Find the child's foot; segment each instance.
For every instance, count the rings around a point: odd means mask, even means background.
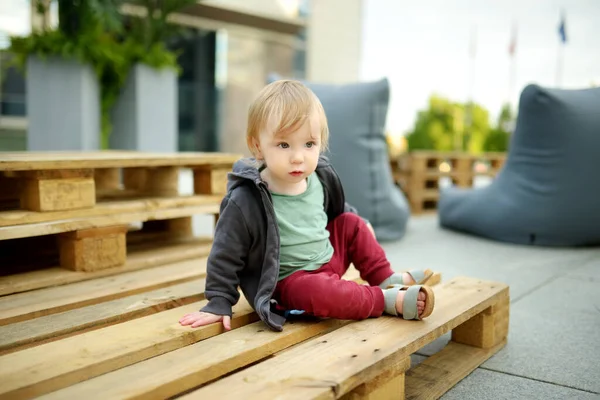
[[[383,290],[384,294],[385,309],[383,310],[388,314],[398,316],[408,320],[415,319],[419,320],[427,317],[432,313],[435,301],[433,290],[429,287],[421,285],[414,285],[412,286],[398,286]]]
[[[425,308],[426,301],[427,297],[426,293],[422,291],[418,292],[416,306],[417,310],[417,314],[420,319],[422,315]],[[400,290],[397,295],[395,305],[397,313],[400,315],[403,313],[404,299],[406,291]]]

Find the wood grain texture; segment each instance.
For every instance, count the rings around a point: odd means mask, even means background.
[[[150,167],[167,166],[190,167],[202,165],[215,165],[230,166],[242,157],[240,154],[222,153],[183,152],[169,153],[158,153],[127,151],[112,151],[52,152],[3,152],[0,158],[0,171],[19,171],[61,169],[110,168],[137,167]]]
[[[213,214],[219,212],[220,202],[207,203],[203,201],[202,204],[183,207],[163,208],[154,208],[150,210],[144,210],[126,213],[119,212],[106,215],[100,215],[83,217],[32,224],[18,225],[0,227],[0,240],[37,236],[60,233],[84,229],[97,228],[116,225],[124,225],[139,222],[144,222],[149,220],[178,218],[192,216],[198,214]]]
[[[191,281],[113,300],[64,312],[4,326],[0,326],[0,355],[53,341],[92,330],[138,318],[191,303],[204,300],[205,279],[196,279]]]
[[[257,322],[174,351],[86,381],[42,397],[42,399],[90,398],[95,399],[117,398],[122,399],[165,399],[211,381],[247,365],[254,363],[295,344],[338,328],[350,321],[328,320],[326,321],[299,322],[287,324],[283,332],[275,332],[267,329],[262,322]]]
[[[91,209],[57,211],[37,212],[22,210],[18,210],[0,211],[0,227],[14,227],[18,225],[44,223],[49,223],[55,221],[61,221],[73,219],[106,216],[134,213],[149,212],[162,209],[166,209],[201,206],[211,206],[216,207],[217,212],[222,199],[222,195],[200,195],[173,197],[161,197],[139,196],[135,198],[121,199],[99,202]],[[3,239],[1,235],[4,230],[0,229],[0,239]],[[7,239],[9,234],[4,234]]]
[[[428,358],[414,368],[406,372],[405,385],[406,400],[427,399],[436,399],[440,397],[459,382],[466,377],[476,368],[505,346],[506,338],[492,348],[484,349],[456,343],[451,341],[439,352]]]
[[[199,310],[207,301],[203,301],[89,332],[6,355],[0,357],[0,399],[30,398],[45,394],[132,364],[157,356],[222,333],[224,329],[221,324],[214,324],[195,329],[182,326],[177,322],[183,314]],[[243,298],[234,308],[234,315],[232,319],[232,329],[236,329],[257,320],[257,316]]]
[[[65,286],[51,287],[34,291],[0,297],[0,326],[65,311],[84,306],[124,297],[129,295],[164,287],[202,277],[206,271],[206,259],[197,260],[193,259],[173,264],[158,267],[75,283]]]
[[[144,269],[207,256],[212,245],[209,239],[197,239],[171,243],[167,242],[163,245],[157,245],[155,241],[151,244],[136,246],[129,253],[127,262],[121,266],[103,270],[88,272],[67,270],[58,266],[30,272],[5,276],[0,277],[0,296],[28,291],[43,288],[90,280],[102,277],[113,276]]]
[[[391,368],[422,347],[495,304],[508,293],[508,287],[503,284],[460,277],[435,287],[436,308],[431,316],[423,321],[407,321],[392,317],[370,319],[347,325],[335,331],[299,345],[293,349],[209,385],[182,397],[186,399],[203,398],[242,397],[246,399],[273,398],[280,396],[291,399],[337,398],[351,391],[358,386],[373,379],[387,369]]]

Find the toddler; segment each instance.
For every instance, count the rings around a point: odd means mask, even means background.
[[[421,319],[430,315],[434,305],[434,294],[430,288],[422,285],[432,274],[431,270],[394,273],[368,222],[359,217],[356,210],[346,203],[340,179],[323,153],[327,148],[329,134],[325,113],[319,99],[302,83],[290,80],[280,80],[265,86],[248,110],[247,144],[254,157],[238,161],[229,175],[227,193],[222,202],[211,251],[208,258],[205,294],[208,303],[200,311],[185,315],[179,321],[181,325],[201,326],[221,321],[227,331],[231,328],[232,307],[239,299],[238,286],[264,323],[279,332],[290,313],[305,313],[312,316],[354,320],[380,316],[384,313],[409,319]],[[368,285],[341,279],[352,262]]]

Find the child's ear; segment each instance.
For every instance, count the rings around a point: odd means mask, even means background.
[[[253,137],[248,139],[249,144],[248,142],[250,149],[251,147],[252,152],[257,160],[261,160],[263,159],[263,155],[261,149],[260,150],[260,145],[257,139]]]

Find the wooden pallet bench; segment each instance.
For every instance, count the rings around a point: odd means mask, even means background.
[[[472,187],[475,175],[496,176],[504,164],[506,157],[506,153],[487,153],[475,155],[467,153],[457,152],[412,151],[397,159],[390,161],[395,183],[404,191],[411,206],[411,211],[416,214],[431,212],[436,210],[440,191],[439,185],[440,179],[446,177],[455,185],[461,187]],[[487,161],[490,167],[486,173],[474,172],[474,166],[477,161]],[[446,164],[448,169],[439,168],[442,164]]]
[[[125,264],[129,255],[133,252],[127,239],[134,224],[141,222],[145,223],[144,232],[162,236],[163,240],[153,242],[162,246],[168,245],[169,241],[193,238],[192,216],[203,214],[218,214],[221,198],[215,198],[197,206],[185,207],[161,208],[151,211],[103,216],[82,217],[65,220],[60,220],[44,223],[0,227],[0,248],[6,248],[4,257],[23,258],[23,250],[32,252],[28,257],[41,259],[41,251],[58,253],[60,267],[75,271],[94,271],[121,266]],[[43,241],[39,237],[43,237],[44,244],[43,248],[28,245],[34,240]]]
[[[18,200],[17,209],[35,211],[59,211],[91,208],[104,197],[111,199],[122,197],[149,196],[176,197],[179,193],[178,182],[179,170],[183,168],[193,169],[194,178],[194,194],[225,194],[226,176],[232,166],[241,156],[236,154],[216,153],[151,153],[128,151],[99,151],[97,152],[27,152],[3,153],[0,159],[0,185],[4,188],[1,199],[6,205]],[[37,218],[30,215],[31,219]]]
[[[44,321],[29,320],[26,327],[14,323],[0,327],[1,336],[12,335],[0,344],[5,354],[0,356],[0,398],[21,399],[31,398],[52,399],[91,398],[111,399],[218,398],[377,398],[436,398],[440,396],[501,348],[505,343],[508,331],[509,299],[508,287],[503,284],[462,277],[435,286],[436,308],[431,316],[423,321],[405,321],[391,316],[362,321],[308,320],[289,321],[282,332],[271,332],[259,319],[243,298],[234,307],[231,332],[224,332],[220,323],[194,329],[180,326],[177,321],[182,315],[199,309],[207,300],[202,300],[203,282],[200,278],[196,283],[171,285],[171,300],[161,292],[149,292],[142,300],[140,292],[132,296],[80,307],[59,315],[60,323],[49,329]],[[415,367],[410,368],[410,355],[451,330],[453,338],[444,349]],[[192,301],[168,310],[178,296]]]
[[[62,285],[104,277],[108,277],[154,267],[175,263],[182,261],[204,257],[209,254],[213,239],[199,237],[191,240],[185,239],[158,243],[155,241],[133,244],[129,247],[130,251],[126,263],[120,266],[90,272],[69,270],[61,267],[57,264],[42,268],[37,260],[31,262],[36,269],[25,272],[17,271],[0,277],[0,296],[29,291],[37,289]]]
[[[3,256],[24,260],[30,258],[53,262],[52,253],[58,254],[57,264],[68,270],[92,272],[126,265],[131,254],[129,235],[132,226],[141,223],[143,232],[165,236],[166,241],[193,237],[192,216],[200,214],[211,214],[218,217],[221,200],[226,190],[226,176],[239,155],[219,153],[186,153],[164,154],[120,151],[74,153],[66,152],[36,152],[3,153],[0,159],[0,186],[3,190],[0,202],[16,198],[16,208],[0,210],[0,262]],[[179,173],[182,168],[193,169],[194,194],[182,196],[179,191]],[[14,265],[10,262],[3,262],[3,269],[0,274],[9,275]],[[31,243],[44,243],[40,247]],[[37,242],[30,238],[40,238]]]

